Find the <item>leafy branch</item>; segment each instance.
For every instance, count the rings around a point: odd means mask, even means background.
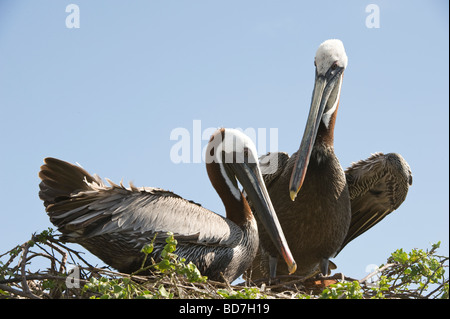
[[[448,266],[448,257],[437,255],[436,251],[440,246],[440,241],[436,244],[433,244],[431,250],[414,249],[408,253],[401,249],[395,250],[387,260],[387,264],[383,265],[378,269],[361,280],[334,284],[327,288],[321,293],[320,298],[333,299],[341,298],[348,299],[360,299],[364,298],[383,299],[449,299],[449,279],[445,275],[445,270]],[[375,276],[379,276],[378,280],[374,283],[369,283],[369,279]]]
[[[268,282],[248,282],[237,285],[212,281],[203,276],[192,262],[188,263],[176,254],[177,241],[171,233],[167,234],[166,243],[157,262],[149,259],[154,250],[155,236],[151,242],[142,249],[144,258],[140,269],[132,274],[123,274],[107,268],[98,268],[88,263],[79,252],[72,249],[59,240],[58,236],[50,228],[38,234],[32,235],[31,239],[0,255],[0,298],[54,299],[65,298],[125,299],[138,298],[203,298],[248,299],[318,299],[393,299],[449,299],[449,281],[445,271],[448,266],[448,257],[437,254],[440,243],[434,244],[430,250],[414,249],[409,252],[399,249],[392,253],[385,264],[361,280],[345,277],[342,273],[325,278],[281,277],[272,284]],[[45,270],[31,271],[34,261],[47,264]],[[75,265],[79,273],[76,278],[69,270]]]

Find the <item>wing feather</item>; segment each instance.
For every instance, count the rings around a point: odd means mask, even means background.
[[[155,233],[164,234],[172,232],[180,243],[186,242],[204,245],[217,245],[233,247],[242,240],[242,231],[237,225],[225,218],[190,201],[184,199],[174,193],[157,188],[144,187],[138,188],[133,185],[127,188],[109,181],[109,186],[102,182],[98,176],[93,177],[80,167],[55,159],[46,159],[40,173],[42,181],[40,185],[40,196],[44,201],[48,215],[53,222],[68,240],[75,241],[79,238],[83,239],[113,234],[123,236],[138,242],[140,238],[152,238]],[[74,182],[70,177],[77,177]],[[47,177],[51,175],[51,183]]]
[[[343,244],[338,252],[344,248],[350,241],[359,236],[378,223],[388,215],[398,208],[406,198],[409,187],[412,183],[412,175],[411,170],[408,164],[401,155],[394,153],[385,154],[381,153],[377,153],[366,159],[352,164],[345,172],[349,190],[351,202],[352,218],[349,230]]]

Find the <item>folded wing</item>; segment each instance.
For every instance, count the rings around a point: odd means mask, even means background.
[[[409,187],[412,183],[412,175],[411,170],[408,164],[401,155],[394,153],[385,154],[381,153],[377,153],[366,159],[352,164],[345,172],[349,190],[351,202],[352,218],[350,228],[342,246],[339,251],[343,249],[350,241],[362,234],[375,225],[400,206],[406,198]]]

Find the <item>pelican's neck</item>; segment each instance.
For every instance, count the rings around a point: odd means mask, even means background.
[[[315,144],[319,143],[329,147],[333,147],[334,145],[334,131],[337,114],[339,104],[339,100],[338,100],[334,111],[327,120],[328,120],[328,125],[325,124],[324,121],[321,121],[319,127],[316,138]]]
[[[213,186],[220,197],[225,207],[226,217],[241,227],[249,220],[254,218],[248,203],[240,190],[236,187],[233,184],[223,173],[224,169],[221,163],[210,162],[206,164],[208,175]]]
[[[340,77],[339,81],[331,93],[327,103],[326,109],[322,117],[316,138],[316,143],[322,143],[326,146],[333,147],[334,143],[334,130],[340,98],[341,90],[343,79],[343,73]]]

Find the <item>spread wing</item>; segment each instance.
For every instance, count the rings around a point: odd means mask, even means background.
[[[229,220],[175,194],[161,189],[144,187],[138,188],[132,185],[126,189],[122,184],[117,185],[109,181],[109,186],[105,185],[98,176],[92,176],[82,168],[63,161],[51,158],[46,158],[39,174],[41,180],[39,197],[43,200],[50,219],[58,228],[66,238],[72,241],[106,235],[117,234],[134,244],[138,246],[141,240],[147,243],[157,233],[164,237],[168,231],[173,233],[178,241],[204,245],[235,246],[240,240],[241,229]]]
[[[345,172],[350,195],[352,216],[351,224],[347,235],[338,253],[352,240],[360,235],[378,223],[402,204],[407,195],[409,187],[412,183],[412,174],[408,164],[401,155],[394,153],[385,154],[381,153],[377,153],[366,159],[352,164]]]

